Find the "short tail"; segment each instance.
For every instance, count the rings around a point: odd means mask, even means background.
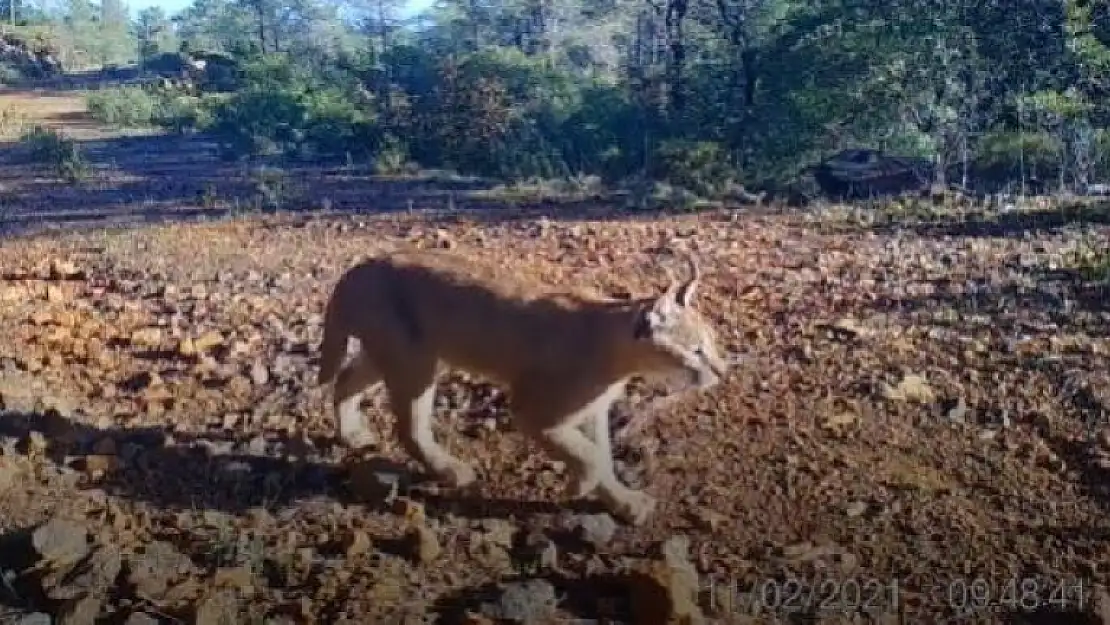
[[[320,359],[317,385],[326,385],[335,380],[346,355],[349,335],[341,313],[342,306],[339,301],[340,289],[336,288],[326,306],[323,323],[323,336],[320,347]]]

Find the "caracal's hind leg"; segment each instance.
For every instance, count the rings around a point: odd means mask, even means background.
[[[365,417],[360,409],[360,403],[365,391],[370,387],[376,385],[381,379],[380,373],[364,352],[360,351],[356,357],[339,372],[333,390],[333,408],[337,424],[339,438],[350,447],[356,449],[377,443],[377,437],[366,425]]]
[[[452,455],[443,447],[435,441],[432,426],[435,392],[436,359],[432,357],[420,357],[414,358],[410,355],[402,360],[396,360],[389,370],[385,372],[385,381],[392,409],[397,418],[397,434],[402,447],[439,479],[455,487],[462,487],[474,482],[476,475],[472,467]]]

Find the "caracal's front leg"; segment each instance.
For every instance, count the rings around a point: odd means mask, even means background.
[[[601,470],[608,466],[614,472],[610,436],[608,425],[609,411],[609,405],[594,407],[578,426],[580,431],[589,439],[593,446],[594,466],[600,469],[589,474],[579,475],[570,484],[570,495],[575,498],[582,497],[594,492],[599,484]]]
[[[609,406],[620,389],[611,389],[594,400],[580,411],[565,418],[552,420],[545,419],[540,404],[533,408],[522,393],[514,411],[522,430],[540,444],[546,452],[567,465],[570,475],[569,494],[573,497],[580,497],[596,490],[601,500],[616,515],[636,525],[645,524],[655,507],[655,500],[642,491],[630,489],[619,482],[613,465],[607,419]],[[536,425],[555,422],[553,427],[543,428]]]
[[[616,477],[611,462],[598,462],[598,446],[593,444],[576,425],[565,425],[551,429],[529,433],[551,455],[567,464],[572,474],[571,479],[577,479],[572,494],[593,482],[602,502],[617,516],[635,525],[642,525],[648,520],[655,507],[654,499],[642,491],[634,490],[622,485]]]
[[[379,438],[366,426],[365,418],[360,409],[360,403],[366,389],[377,384],[381,379],[381,375],[365,353],[360,351],[353,361],[344,367],[337,376],[333,391],[333,411],[336,419],[339,439],[351,448],[357,449],[377,443]]]
[[[443,447],[435,441],[432,425],[435,393],[435,360],[428,363],[406,366],[404,372],[393,372],[385,379],[392,408],[398,419],[397,430],[399,440],[405,450],[438,478],[455,487],[467,486],[476,480],[476,473],[472,467],[452,455]]]
[[[626,383],[622,381],[612,385],[586,408],[587,413],[579,426],[581,430],[594,445],[595,466],[615,475],[615,470],[612,449],[609,418],[612,404],[624,391]],[[583,476],[579,479],[573,495],[578,496],[583,496],[594,491],[599,483],[599,473],[591,476]]]

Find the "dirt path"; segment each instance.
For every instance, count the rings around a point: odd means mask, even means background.
[[[485,201],[468,197],[469,192],[482,186],[463,181],[392,179],[373,176],[366,166],[327,165],[298,162],[277,162],[264,174],[259,166],[222,160],[214,138],[201,135],[180,136],[148,131],[123,131],[102,126],[88,117],[81,93],[41,90],[0,90],[0,119],[10,118],[7,144],[0,143],[0,235],[50,230],[133,225],[171,221],[217,218],[236,213],[255,211],[272,200],[285,210],[322,209],[349,212],[375,212],[418,209],[466,208]],[[79,141],[82,152],[91,165],[90,177],[77,183],[63,182],[46,166],[30,163],[14,141],[23,129],[37,123],[54,128]]]
[[[116,131],[104,127],[89,117],[82,94],[75,91],[52,91],[30,88],[2,88],[0,92],[0,110],[6,118],[12,121],[3,138],[7,140],[18,139],[20,126],[32,126],[38,124],[61,131],[79,140],[97,139],[118,135]]]

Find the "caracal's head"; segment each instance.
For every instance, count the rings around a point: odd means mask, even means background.
[[[686,259],[690,269],[691,277],[683,282],[673,281],[664,293],[649,301],[638,311],[632,331],[636,354],[642,373],[666,376],[676,376],[703,390],[715,385],[725,373],[729,365],[729,360],[721,356],[717,335],[712,326],[694,307],[694,300],[700,279],[700,272],[694,259],[687,255]]]

